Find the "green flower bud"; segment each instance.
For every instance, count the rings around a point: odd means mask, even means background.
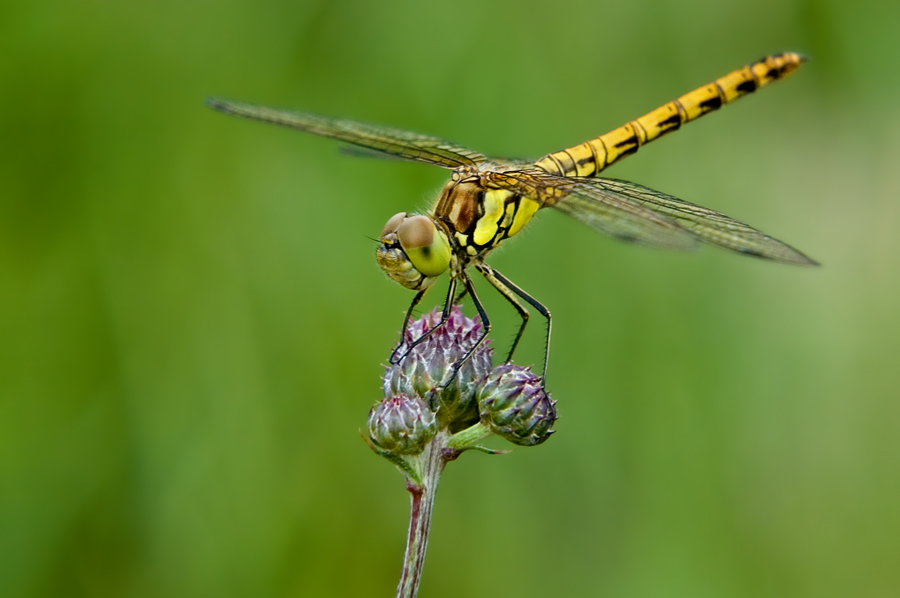
[[[482,420],[490,426],[493,432],[518,445],[525,446],[537,445],[545,441],[553,432],[550,428],[557,418],[555,407],[556,402],[551,400],[543,387],[541,378],[526,368],[506,363],[495,368],[478,390],[477,397]]]
[[[420,453],[428,442],[435,436],[437,429],[434,414],[423,400],[417,397],[400,395],[386,398],[370,410],[368,421],[368,430],[372,443],[380,449],[397,454],[411,455]]]
[[[403,342],[396,351],[403,357],[400,363],[389,368],[382,379],[386,396],[402,394],[424,398],[436,413],[441,427],[447,427],[453,433],[477,422],[479,418],[475,390],[491,369],[491,353],[486,340],[460,369],[452,379],[453,369],[481,337],[483,330],[481,322],[464,317],[458,306],[454,305],[448,319],[428,337],[409,351],[409,345],[440,322],[441,311],[437,309],[410,324],[407,329]]]

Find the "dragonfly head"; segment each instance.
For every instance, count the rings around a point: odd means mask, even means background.
[[[380,236],[381,243],[376,252],[376,258],[379,265],[389,277],[408,289],[421,290],[431,285],[437,276],[449,269],[452,255],[450,244],[444,232],[440,230],[430,218],[421,215],[409,216],[405,213],[398,213],[389,219]]]

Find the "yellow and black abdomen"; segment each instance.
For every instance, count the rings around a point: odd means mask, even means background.
[[[566,176],[592,176],[624,157],[636,152],[641,146],[679,128],[684,124],[700,117],[791,73],[798,68],[805,58],[795,53],[786,53],[767,57],[730,73],[606,134],[571,148],[549,154],[536,162],[536,166],[550,173]]]

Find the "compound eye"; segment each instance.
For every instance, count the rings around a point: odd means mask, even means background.
[[[428,217],[420,215],[405,218],[396,230],[398,238],[404,250],[414,249],[431,245],[435,232],[435,225]]]
[[[389,219],[385,225],[382,231],[381,236],[382,239],[388,235],[397,231],[399,227],[404,221],[406,219],[406,215],[405,211],[400,213],[396,214]]]
[[[434,222],[426,216],[419,215],[407,218],[400,224],[397,230],[397,236],[404,251],[416,269],[424,275],[429,277],[438,276],[449,268],[451,256],[451,251],[449,243],[446,237],[436,229]]]

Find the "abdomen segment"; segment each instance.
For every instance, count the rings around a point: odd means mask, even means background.
[[[636,152],[641,146],[679,128],[684,124],[696,119],[793,72],[804,62],[805,58],[795,53],[786,53],[766,57],[722,77],[656,109],[643,116],[599,137],[570,148],[549,154],[536,162],[536,166],[550,173],[565,176],[592,176],[624,157]]]

